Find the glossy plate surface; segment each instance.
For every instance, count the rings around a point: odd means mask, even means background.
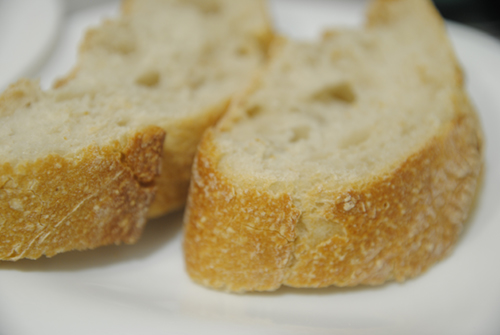
[[[486,165],[483,185],[476,207],[454,253],[425,274],[404,284],[390,283],[377,288],[365,287],[347,289],[331,288],[313,290],[283,288],[274,293],[232,295],[209,290],[192,284],[184,271],[181,246],[182,228],[182,212],[149,223],[139,244],[133,246],[107,247],[87,252],[74,252],[36,261],[23,260],[16,263],[0,262],[0,334],[12,335],[31,334],[215,334],[219,335],[230,334],[416,334],[500,334],[500,167],[500,43],[492,38],[463,26],[450,24],[449,29],[460,59],[466,71],[468,88],[480,114],[486,135]],[[272,3],[277,27],[284,33],[299,38],[313,38],[321,27],[330,24],[356,24],[361,22],[364,1],[279,0]],[[54,56],[41,72],[42,82],[49,82],[72,62],[73,47],[86,24],[95,22],[104,14],[116,12],[117,3],[90,8],[71,14]]]
[[[63,13],[63,7],[60,0],[0,0],[0,90],[2,90],[20,77],[33,75],[44,63],[49,55],[60,30]]]

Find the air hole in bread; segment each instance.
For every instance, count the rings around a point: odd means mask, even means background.
[[[358,146],[367,141],[370,136],[370,134],[369,130],[363,129],[361,130],[354,131],[345,136],[341,141],[339,145],[340,149],[345,149],[353,147]]]
[[[312,100],[324,103],[328,103],[336,101],[339,101],[347,103],[352,103],[356,101],[356,96],[354,91],[349,82],[343,82],[338,84],[329,85],[323,88],[312,95]]]
[[[258,115],[262,113],[262,107],[258,105],[257,105],[249,107],[246,111],[246,113],[249,118],[254,118],[258,116]]]
[[[235,53],[238,57],[242,57],[246,56],[250,54],[250,48],[246,45],[241,45],[236,48]]]
[[[119,120],[117,121],[117,125],[120,127],[124,127],[127,126],[129,121],[124,119]]]
[[[291,143],[293,143],[297,142],[301,140],[305,140],[309,139],[310,129],[310,127],[306,126],[300,126],[292,129],[293,135],[291,139],[290,140]]]
[[[160,73],[154,70],[150,70],[143,73],[139,76],[136,79],[136,84],[143,86],[149,87],[153,87],[158,85],[160,80]]]

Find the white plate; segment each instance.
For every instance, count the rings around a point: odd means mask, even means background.
[[[93,251],[62,254],[51,259],[0,264],[0,334],[12,335],[31,334],[257,334],[455,334],[500,334],[500,269],[498,260],[500,256],[500,157],[498,148],[500,143],[500,43],[482,33],[450,23],[450,33],[466,70],[469,90],[480,113],[486,135],[487,161],[483,188],[475,211],[454,253],[425,274],[404,284],[391,283],[376,288],[364,287],[348,289],[331,288],[312,290],[283,288],[274,293],[262,294],[232,295],[209,290],[193,284],[184,272],[181,248],[181,212],[150,223],[139,243],[133,246],[107,247]],[[313,36],[323,24],[342,22],[348,24],[360,22],[362,6],[356,1],[317,1],[281,0],[274,3],[278,28],[294,36],[305,38]]]
[[[0,0],[0,90],[2,90],[14,81],[18,79],[22,76],[28,76],[33,74],[44,61],[50,52],[58,34],[63,12],[63,8],[60,0]]]

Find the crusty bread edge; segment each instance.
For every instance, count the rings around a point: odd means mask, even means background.
[[[151,205],[148,217],[155,218],[185,207],[191,175],[191,169],[197,145],[204,131],[215,124],[226,112],[234,97],[228,97],[227,99],[204,110],[195,118],[191,118],[191,124],[182,120],[175,123],[176,129],[172,132],[184,132],[189,131],[192,137],[185,140],[193,143],[188,150],[178,151],[165,142],[163,157],[162,170],[157,180],[158,191],[155,200]],[[266,22],[265,29],[256,33],[256,37],[264,53],[264,60],[269,57],[268,51],[273,43],[275,36],[272,26],[272,21],[267,8],[268,3],[264,0],[258,0],[261,10]],[[80,47],[80,55],[90,49],[96,32],[101,26],[87,30]],[[77,76],[80,66],[78,62],[67,75],[55,81],[53,88],[61,88]],[[133,14],[135,0],[123,0],[121,6],[122,18]],[[257,75],[253,75],[249,78],[250,82]],[[102,25],[106,25],[108,21],[103,21]]]
[[[148,217],[153,218],[159,217],[169,212],[184,208],[187,199],[192,167],[197,146],[205,130],[216,123],[222,116],[227,109],[230,102],[227,100],[208,109],[203,113],[195,115],[190,118],[180,120],[172,124],[167,127],[167,132],[176,132],[185,133],[187,130],[191,136],[183,139],[184,144],[189,143],[186,147],[181,148],[166,142],[163,149],[161,171],[156,181],[158,188],[155,200],[150,207]],[[181,135],[173,135],[180,139],[184,136]]]
[[[446,128],[441,135],[436,137],[394,169],[382,174],[375,180],[353,184],[350,189],[325,191],[321,185],[308,196],[311,204],[318,198],[331,200],[331,206],[327,206],[318,215],[331,221],[333,225],[341,225],[346,233],[336,234],[313,246],[302,243],[296,231],[303,214],[312,210],[303,198],[301,206],[296,205],[292,194],[275,194],[242,182],[235,183],[216,168],[220,155],[213,140],[213,129],[207,132],[200,146],[195,162],[189,198],[185,216],[185,229],[184,248],[187,271],[194,281],[209,287],[231,291],[259,291],[274,290],[283,285],[298,287],[351,286],[361,284],[380,284],[388,280],[404,281],[426,271],[430,266],[450,253],[457,239],[471,207],[482,165],[481,135],[476,117],[470,113],[460,113]]]
[[[150,126],[131,131],[123,141],[117,139],[101,146],[92,145],[63,156],[52,154],[32,161],[12,162],[0,160],[0,235],[2,239],[0,246],[0,260],[17,260],[23,258],[36,259],[43,255],[52,256],[63,251],[90,249],[103,245],[135,242],[140,235],[146,220],[147,211],[154,198],[156,188],[154,180],[159,173],[165,132],[158,127]],[[22,80],[10,86],[0,97],[2,105],[11,104],[11,108],[21,103],[27,106],[38,101],[40,92],[37,83],[26,80]]]
[[[14,166],[4,161],[0,166],[0,234],[2,238],[0,249],[0,260],[17,260],[23,258],[35,259],[45,255],[50,257],[58,253],[74,250],[92,249],[104,245],[136,242],[141,234],[146,221],[147,212],[156,192],[154,178],[158,175],[165,132],[158,127],[148,127],[131,134],[125,147],[116,141],[102,147],[91,146],[65,157],[50,155],[32,162],[23,162]]]
[[[403,281],[420,274],[450,253],[458,238],[477,193],[478,182],[483,166],[483,137],[479,120],[463,89],[463,74],[455,58],[456,71],[455,116],[443,130],[413,154],[384,172],[374,181],[360,181],[347,190],[335,190],[327,194],[321,194],[321,198],[329,197],[333,203],[318,215],[332,221],[332,225],[340,225],[345,233],[336,234],[313,246],[302,243],[296,229],[305,212],[311,211],[311,207],[296,206],[292,194],[275,194],[243,181],[234,182],[217,169],[220,154],[214,141],[214,134],[237,122],[240,115],[229,112],[216,128],[206,132],[200,145],[193,169],[193,174],[185,217],[184,251],[187,272],[194,281],[208,287],[234,292],[275,290],[282,285],[297,287],[352,286],[360,284],[376,285],[389,280]],[[367,26],[385,21],[384,5],[395,0],[379,0],[372,5]],[[259,84],[255,81],[245,94],[250,94]],[[307,196],[312,203],[319,194],[313,193]],[[276,220],[276,210],[281,207],[280,220]],[[259,222],[273,222],[271,229]],[[281,205],[277,205],[269,199],[281,199]],[[427,7],[437,15],[431,4]]]

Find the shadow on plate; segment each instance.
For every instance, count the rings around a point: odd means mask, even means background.
[[[404,285],[404,283],[400,284],[394,281],[390,281],[385,283],[381,285],[374,286],[364,285],[360,285],[352,287],[342,287],[332,286],[321,288],[297,288],[285,286],[280,287],[278,290],[271,292],[255,292],[245,293],[251,296],[273,297],[274,296],[297,295],[318,296],[327,295],[350,294],[358,292],[379,291],[385,289],[389,286],[396,285]],[[405,282],[409,283],[413,279],[410,279]]]
[[[143,259],[157,252],[170,242],[180,235],[182,228],[182,224],[183,210],[157,219],[149,221],[146,226],[142,236],[137,243],[133,245],[107,246],[98,248],[94,250],[80,251],[73,251],[57,255],[52,258],[43,257],[35,261],[27,259],[20,260],[16,262],[5,261],[0,263],[0,270],[35,271],[58,271],[62,272],[83,270],[91,268],[97,268],[128,261]]]

